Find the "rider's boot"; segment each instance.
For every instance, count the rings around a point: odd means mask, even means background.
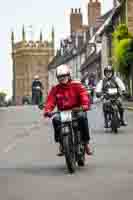
[[[57,155],[58,156],[63,156],[64,155],[63,148],[62,144],[59,144],[59,151]]]
[[[109,128],[108,123],[106,120],[104,123],[104,128]]]
[[[120,125],[123,126],[127,126],[127,124],[124,120],[124,112],[122,110],[120,113]]]
[[[85,151],[87,155],[92,155],[93,153],[91,150],[91,149],[88,143],[86,144],[85,145]]]
[[[109,128],[108,124],[107,113],[104,112],[104,128]]]
[[[120,121],[121,126],[127,126],[127,122],[126,122],[123,120]]]

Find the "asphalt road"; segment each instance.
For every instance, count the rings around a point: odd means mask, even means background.
[[[126,112],[126,117],[128,121],[128,127],[120,129],[118,134],[105,133],[103,127],[103,117],[101,111],[101,107],[98,105],[92,107],[92,110],[88,114],[89,121],[91,129],[91,145],[95,152],[93,156],[86,158],[86,167],[78,169],[74,175],[69,175],[66,168],[64,158],[58,158],[56,155],[58,147],[54,142],[53,137],[53,133],[50,121],[43,119],[41,111],[36,107],[27,106],[21,107],[0,108],[0,200],[40,200],[44,199],[51,200],[55,199],[62,200],[79,200],[83,199],[102,200],[133,200],[133,119],[133,112]]]

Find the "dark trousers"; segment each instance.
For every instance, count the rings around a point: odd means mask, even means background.
[[[87,113],[83,112],[79,112],[81,113],[78,113],[78,120],[79,126],[81,133],[82,138],[82,142],[87,143],[89,143],[90,137],[89,128],[88,124]],[[60,142],[60,133],[61,121],[59,115],[58,115],[54,117],[52,123],[53,121],[54,132],[55,142]]]
[[[39,91],[33,89],[32,92],[32,104],[34,105],[38,105],[42,96],[42,91],[41,90]]]

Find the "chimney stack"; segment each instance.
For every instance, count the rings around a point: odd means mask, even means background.
[[[71,36],[73,32],[76,32],[82,27],[83,23],[83,18],[80,7],[79,9],[75,8],[74,10],[72,7],[70,17],[70,26]]]
[[[117,5],[117,0],[113,0],[113,6],[116,7]]]
[[[95,1],[90,0],[90,2],[88,4],[88,23],[89,27],[95,27],[96,23],[96,19],[101,16],[101,4],[99,0],[95,0]]]

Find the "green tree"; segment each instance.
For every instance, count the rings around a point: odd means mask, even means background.
[[[128,31],[128,26],[127,28],[126,24],[120,24],[120,26],[119,24],[113,34],[114,40],[117,40],[119,43],[119,41],[124,39],[127,38],[132,38],[131,32],[130,34]]]
[[[5,103],[6,93],[4,92],[0,92],[0,105],[3,105]]]
[[[133,61],[133,51],[130,51],[130,47],[132,42],[132,39],[126,39],[128,38],[121,40],[117,46],[115,50],[115,66],[116,70],[120,72],[123,75],[127,77],[129,76],[130,70],[130,66]]]
[[[132,35],[128,32],[128,29],[126,25],[124,24],[120,24],[116,29],[114,33],[113,34],[113,56],[114,66],[117,71],[118,71],[126,78],[128,77],[130,73],[130,69],[133,62],[133,39]]]

